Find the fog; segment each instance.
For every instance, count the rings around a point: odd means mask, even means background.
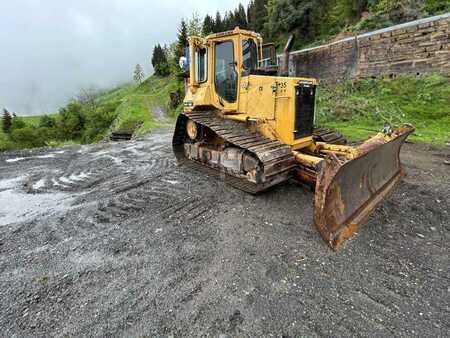
[[[178,25],[182,18],[190,18],[194,10],[202,16],[207,13],[234,9],[240,2],[246,5],[249,0],[167,0],[163,1],[139,0],[65,0],[1,0],[0,5],[0,108],[5,107],[10,111],[22,115],[42,114],[55,111],[78,93],[81,88],[95,87],[105,89],[132,80],[132,74],[135,64],[140,63],[144,68],[146,75],[151,74],[151,53],[154,45],[158,43],[169,43],[175,40]]]

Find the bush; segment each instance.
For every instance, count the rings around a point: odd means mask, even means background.
[[[56,125],[56,118],[53,117],[48,115],[43,115],[40,119],[39,123],[39,127],[54,128]]]
[[[77,102],[70,102],[65,108],[61,108],[59,112],[60,118],[58,125],[58,129],[60,133],[60,139],[79,139],[82,135],[83,130],[85,123],[85,117],[82,111],[82,105]]]
[[[120,102],[119,100],[114,102],[110,102],[101,106],[96,109],[96,111],[92,112],[86,116],[85,129],[83,133],[82,139],[83,143],[87,143],[99,141],[104,135],[106,133],[117,116],[116,109]]]
[[[421,8],[420,0],[380,0],[375,7],[375,12],[379,15],[383,15],[387,16],[389,20],[396,24],[414,20],[422,16],[420,12]]]
[[[170,67],[168,63],[167,62],[163,62],[158,64],[154,66],[155,73],[156,75],[164,77],[170,75]]]
[[[426,0],[425,3],[424,10],[428,13],[432,15],[443,13],[450,11],[450,2],[447,0]]]
[[[13,118],[12,123],[11,130],[15,130],[24,128],[26,125],[25,121],[21,118],[16,116],[16,117]]]
[[[10,150],[14,148],[14,145],[9,138],[7,134],[1,133],[0,134],[0,151],[5,151]]]
[[[46,136],[43,132],[42,128],[25,127],[18,129],[12,130],[11,135],[11,139],[15,144],[16,148],[24,148],[41,147],[46,145]]]

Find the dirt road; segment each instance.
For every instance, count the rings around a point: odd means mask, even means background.
[[[220,336],[354,336],[449,336],[449,285],[450,167],[444,163],[450,156],[450,150],[407,144],[402,155],[408,174],[398,191],[375,213],[368,224],[338,253],[332,252],[321,239],[312,224],[312,194],[291,181],[261,196],[251,196],[209,178],[176,166],[170,144],[171,131],[161,131],[142,140],[0,154],[0,336]]]

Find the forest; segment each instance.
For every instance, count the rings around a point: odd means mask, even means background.
[[[176,67],[179,57],[184,55],[184,50],[187,45],[187,37],[192,35],[201,36],[233,29],[237,26],[260,33],[266,42],[273,42],[280,52],[291,33],[296,35],[294,48],[298,49],[319,44],[332,39],[383,28],[429,16],[436,15],[450,11],[450,1],[446,0],[251,0],[246,8],[240,3],[236,8],[222,13],[218,12],[207,14],[202,18],[195,12],[189,19],[182,19],[178,27],[178,39],[169,46],[158,44],[154,47],[152,61],[155,74],[162,76],[166,76],[177,72]]]

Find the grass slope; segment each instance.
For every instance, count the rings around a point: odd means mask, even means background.
[[[121,100],[123,101],[118,107],[116,111],[117,117],[112,126],[112,130],[133,130],[137,128],[136,134],[140,135],[144,134],[155,128],[167,125],[173,123],[173,118],[176,112],[169,109],[169,99],[170,93],[182,89],[182,84],[177,81],[174,77],[161,77],[151,76],[141,84],[131,89],[123,89],[126,93]],[[112,99],[119,93],[111,92]],[[108,96],[101,99],[108,100]]]
[[[393,80],[379,79],[361,80],[357,82],[348,82],[336,85],[322,85],[319,90],[317,106],[317,121],[319,126],[337,129],[351,140],[359,140],[364,139],[382,129],[384,122],[388,122],[394,125],[399,125],[403,123],[412,123],[416,128],[416,133],[411,136],[411,140],[421,142],[439,144],[444,144],[450,141],[450,78],[435,74],[418,77],[401,77]]]

